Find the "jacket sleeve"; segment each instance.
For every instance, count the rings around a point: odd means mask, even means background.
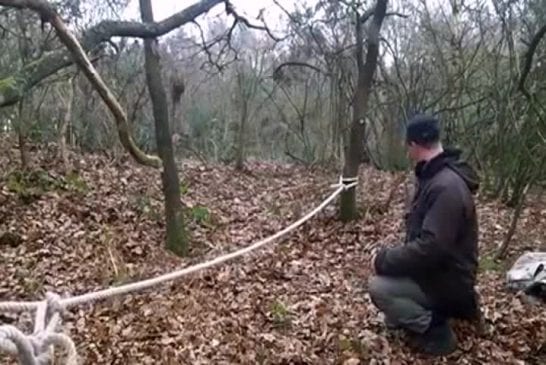
[[[415,239],[403,245],[390,248],[383,248],[376,257],[374,264],[377,274],[393,276],[407,276],[422,275],[435,268],[439,268],[448,256],[449,247],[455,243],[460,226],[463,221],[464,207],[463,198],[457,189],[450,189],[444,186],[438,186],[432,188],[428,194],[427,203],[428,209],[424,218],[421,234]]]

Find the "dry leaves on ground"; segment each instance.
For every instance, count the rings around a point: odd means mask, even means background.
[[[301,228],[270,246],[243,258],[141,293],[119,297],[69,311],[64,327],[76,343],[84,364],[351,364],[418,364],[441,363],[480,364],[537,364],[546,361],[546,320],[543,309],[530,306],[503,288],[503,267],[485,259],[479,283],[485,313],[490,325],[489,332],[481,336],[468,324],[456,323],[460,349],[448,358],[433,360],[413,352],[399,339],[384,330],[379,314],[370,301],[365,289],[373,253],[380,245],[393,243],[401,238],[404,197],[403,185],[392,184],[397,175],[363,169],[359,189],[362,218],[350,225],[336,221],[336,206],[332,205]],[[196,263],[248,244],[278,231],[321,202],[332,190],[330,185],[337,180],[335,174],[319,170],[310,171],[300,167],[260,162],[249,163],[247,173],[240,173],[229,167],[188,161],[181,164],[183,203],[187,208],[189,229],[192,233],[192,256],[185,259],[176,258],[163,250],[162,204],[158,172],[126,162],[107,163],[103,158],[88,156],[81,159],[79,174],[68,181],[65,188],[46,191],[40,197],[25,204],[9,187],[5,178],[1,184],[0,232],[8,232],[18,239],[1,248],[0,266],[3,276],[0,292],[0,300],[40,299],[48,289],[66,296],[154,276],[178,267]],[[508,226],[509,212],[497,202],[479,201],[482,240],[481,252],[485,255],[496,248]],[[543,246],[546,229],[546,209],[538,205],[526,209],[511,252],[511,259],[526,248]],[[0,321],[30,327],[30,317],[1,314]],[[66,180],[53,164],[46,169],[52,177]],[[385,207],[392,186],[396,186],[391,204]],[[2,357],[2,363],[11,364],[14,360]],[[2,170],[8,175],[9,167],[3,162]]]

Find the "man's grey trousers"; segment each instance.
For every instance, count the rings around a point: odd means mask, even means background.
[[[404,278],[381,276],[373,276],[369,279],[368,286],[368,290],[373,303],[385,314],[385,321],[388,327],[400,327],[418,333],[424,333],[428,328],[432,319],[432,314],[428,298],[420,288],[417,283],[408,278]]]

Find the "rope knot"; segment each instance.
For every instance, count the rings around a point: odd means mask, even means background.
[[[51,292],[47,292],[46,294],[47,312],[46,314],[49,319],[53,314],[58,313],[62,316],[62,315],[66,313],[66,309],[63,305],[61,299],[61,298],[58,294]]]
[[[56,294],[51,292],[46,292],[46,299],[39,304],[36,313],[35,320],[34,335],[38,335],[46,330],[46,325],[49,330],[54,329],[57,325],[61,316],[65,313],[65,309],[62,304],[60,296]]]
[[[339,180],[337,184],[332,185],[332,187],[337,188],[343,187],[343,190],[348,190],[358,185],[358,177],[344,177],[340,175]]]
[[[26,335],[15,327],[7,325],[0,327],[0,351],[5,351],[11,354],[18,356],[22,364],[37,365],[44,365],[49,363],[52,358],[52,354],[53,347],[60,347],[65,349],[68,354],[65,360],[67,365],[77,365],[78,359],[76,348],[74,343],[70,337],[66,334],[57,332],[61,321],[61,316],[65,311],[65,307],[62,303],[61,297],[57,294],[48,292],[45,299],[37,304],[34,327],[34,332],[30,335]]]

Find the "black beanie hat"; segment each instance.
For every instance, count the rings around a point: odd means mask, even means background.
[[[415,116],[410,119],[406,128],[406,142],[414,142],[420,145],[425,145],[439,141],[440,137],[440,129],[439,122],[435,117],[420,114]]]

